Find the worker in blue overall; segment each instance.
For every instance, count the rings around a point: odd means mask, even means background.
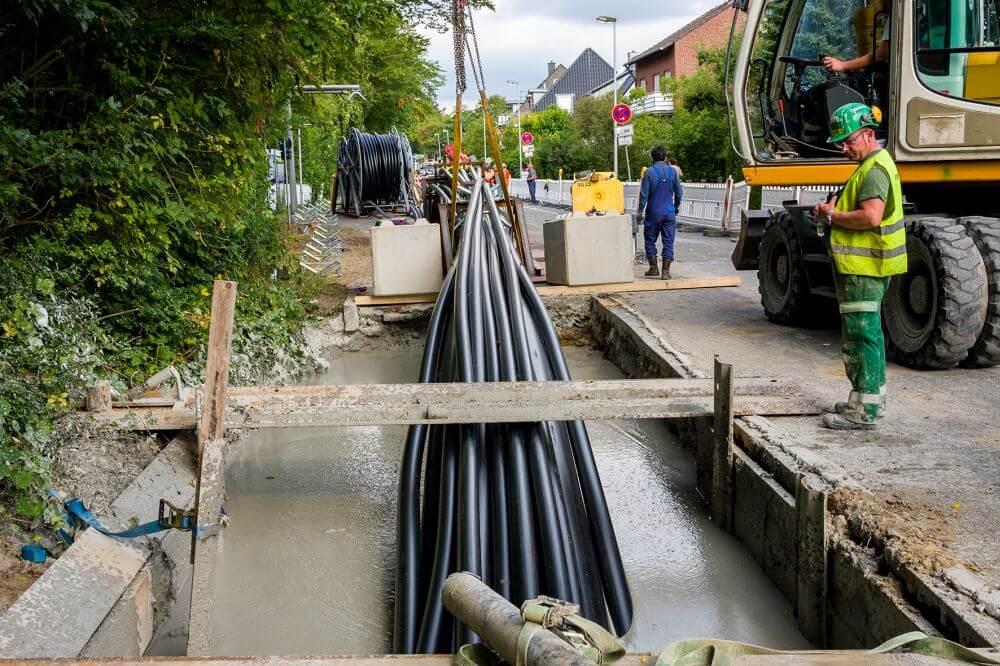
[[[676,231],[676,212],[680,207],[683,192],[676,170],[667,165],[665,149],[657,145],[650,153],[654,164],[643,174],[637,211],[637,221],[644,221],[645,250],[650,269],[644,274],[648,278],[670,279],[670,266],[674,259],[674,242]],[[656,241],[662,235],[662,273],[657,264]]]

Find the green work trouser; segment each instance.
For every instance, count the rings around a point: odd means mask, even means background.
[[[853,388],[848,401],[848,409],[844,416],[851,420],[868,423],[874,422],[883,415],[885,408],[886,359],[884,339],[881,322],[881,304],[891,278],[840,274],[835,269],[834,276],[842,323],[842,337],[843,357],[847,376]]]

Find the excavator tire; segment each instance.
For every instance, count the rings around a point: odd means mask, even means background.
[[[993,367],[1000,364],[1000,219],[985,217],[964,217],[957,220],[965,227],[967,235],[973,240],[983,259],[987,275],[988,301],[985,324],[976,342],[970,350],[968,356],[961,364],[966,367]]]
[[[815,297],[811,294],[804,265],[802,248],[792,220],[786,211],[775,214],[767,221],[759,247],[758,288],[767,318],[774,323],[789,325],[810,323]]]
[[[987,274],[983,259],[964,227],[951,218],[935,217],[922,217],[906,220],[909,269],[906,274],[893,277],[883,304],[883,321],[887,334],[889,350],[901,364],[918,369],[945,369],[954,367],[966,359],[982,330],[986,319]]]

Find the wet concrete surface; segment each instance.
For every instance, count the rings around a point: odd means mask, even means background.
[[[221,550],[218,593],[212,618],[213,652],[219,655],[287,655],[384,653],[390,649],[395,530],[395,488],[405,427],[266,430],[231,455],[227,473],[227,510],[232,517]],[[654,651],[679,638],[714,636],[786,648],[807,647],[797,628],[789,605],[740,545],[710,522],[695,490],[693,462],[661,422],[631,420],[588,424],[635,601],[636,621],[626,640],[630,649]],[[341,354],[331,359],[332,371],[317,380],[328,383],[412,382],[418,373],[420,347],[402,350]],[[571,347],[566,354],[575,379],[622,377],[616,368],[592,350]],[[149,653],[178,653],[184,646],[175,629],[173,643],[161,639]]]
[[[947,541],[949,550],[995,587],[1000,587],[1000,453],[1000,368],[915,371],[890,362],[887,369],[889,398],[887,415],[876,432],[835,432],[820,428],[816,417],[770,419],[802,445],[816,451],[843,468],[868,489],[885,497],[900,514],[931,535]],[[698,232],[677,234],[675,278],[739,275],[744,280],[740,287],[622,294],[614,296],[643,316],[671,346],[688,356],[695,366],[710,374],[715,353],[732,362],[738,376],[775,376],[804,385],[807,394],[827,402],[846,399],[849,389],[841,357],[839,324],[834,316],[833,324],[812,328],[784,327],[768,322],[760,304],[755,271],[735,271],[729,259],[735,239],[705,237]],[[563,211],[554,208],[530,206],[528,215],[540,238],[540,222]]]

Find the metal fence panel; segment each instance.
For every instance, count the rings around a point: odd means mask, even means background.
[[[681,208],[677,215],[678,220],[687,224],[713,228],[721,228],[726,188],[726,183],[693,183],[682,183],[683,193]],[[780,209],[785,201],[796,200],[803,205],[814,205],[827,199],[829,193],[838,189],[831,186],[804,186],[800,187],[762,187],[762,207],[771,210]],[[557,206],[570,207],[572,203],[571,190],[572,180],[537,179],[536,196],[541,203]],[[749,207],[750,187],[743,181],[734,183],[728,222],[728,229],[739,229],[742,212]],[[623,181],[625,213],[635,214],[638,203],[640,183],[636,181]],[[511,178],[511,192],[513,196],[528,198],[527,182],[523,179]]]

